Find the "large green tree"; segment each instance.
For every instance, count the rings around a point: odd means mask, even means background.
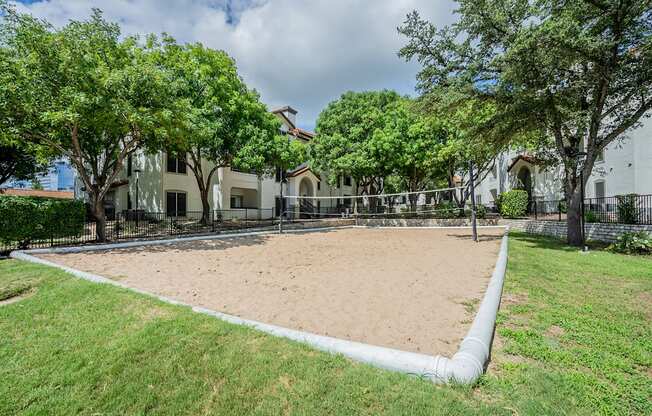
[[[158,65],[166,69],[174,78],[174,97],[178,114],[178,121],[169,137],[168,148],[186,156],[186,164],[195,176],[201,198],[204,223],[210,219],[209,191],[212,179],[219,168],[232,167],[254,172],[260,175],[267,174],[276,166],[287,166],[300,163],[301,153],[298,142],[290,142],[280,135],[280,120],[267,110],[256,91],[249,89],[239,75],[234,61],[224,52],[206,48],[200,44],[179,45],[167,36],[160,45],[153,38],[149,44]]]
[[[551,0],[459,0],[458,19],[452,26],[439,29],[413,11],[399,31],[410,39],[400,54],[408,59],[416,59],[424,67],[417,77],[422,93],[428,94],[442,88],[450,88],[469,97],[488,97],[496,101],[497,114],[480,127],[492,132],[490,139],[509,141],[524,131],[539,131],[539,147],[554,155],[564,172],[564,184],[568,207],[568,243],[575,245],[581,244],[580,197],[580,178],[587,179],[592,172],[594,163],[604,148],[638,126],[652,107],[652,2],[645,0],[583,0],[573,1]]]
[[[383,161],[386,168],[398,182],[400,188],[411,193],[409,200],[413,210],[416,206],[418,196],[415,192],[423,191],[445,175],[445,166],[442,162],[439,153],[448,142],[448,133],[443,124],[437,117],[425,114],[419,111],[414,101],[403,97],[387,114],[385,125],[374,132],[370,145],[372,152],[379,160]]]
[[[123,163],[130,154],[140,148],[159,148],[166,136],[165,129],[173,124],[175,111],[169,107],[170,81],[165,72],[157,67],[133,38],[121,39],[119,27],[104,20],[97,9],[87,21],[73,21],[61,28],[55,28],[46,22],[4,7],[4,17],[0,25],[0,42],[7,51],[6,64],[1,66],[3,79],[12,83],[3,93],[11,107],[3,110],[2,127],[24,141],[46,147],[50,153],[65,156],[70,160],[83,183],[89,198],[90,208],[97,221],[97,239],[102,241],[106,240],[104,199],[123,169]]]
[[[375,194],[382,191],[382,179],[390,173],[391,167],[387,158],[393,154],[392,142],[374,140],[374,135],[386,129],[392,115],[401,104],[402,97],[394,91],[385,90],[381,91],[357,92],[348,92],[329,104],[319,115],[316,126],[317,135],[310,144],[309,151],[312,166],[323,172],[327,172],[331,183],[342,175],[349,175],[354,178],[359,194]]]

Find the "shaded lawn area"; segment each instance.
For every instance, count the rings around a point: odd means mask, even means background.
[[[0,307],[0,414],[383,414],[538,414],[652,414],[652,259],[596,251],[584,255],[554,240],[512,233],[506,284],[489,371],[475,387],[441,387],[415,378],[379,370],[227,323],[118,288],[81,281],[54,269],[12,260],[0,261],[0,300],[23,293],[26,299]]]

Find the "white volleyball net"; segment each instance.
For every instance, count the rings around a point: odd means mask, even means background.
[[[318,196],[292,195],[283,197],[282,217],[283,221],[303,221],[350,218],[462,218],[470,215],[471,207],[469,198],[465,197],[466,188],[458,187],[428,190],[415,192],[391,193],[372,195],[322,195]]]

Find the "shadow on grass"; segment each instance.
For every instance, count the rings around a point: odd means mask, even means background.
[[[551,250],[557,250],[567,252],[576,252],[581,251],[581,247],[569,246],[564,239],[558,237],[535,234],[531,234],[520,231],[510,231],[510,239],[524,242],[539,248]],[[608,247],[608,244],[600,242],[591,241],[586,243],[590,250],[603,251]]]

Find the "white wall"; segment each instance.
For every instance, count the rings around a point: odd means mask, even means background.
[[[587,182],[585,193],[588,198],[595,197],[595,183],[601,181],[605,182],[605,196],[611,196],[631,193],[644,194],[652,194],[652,120],[647,119],[644,125],[625,136],[621,139],[611,144],[605,149],[603,161],[596,162],[591,176]],[[490,172],[487,179],[477,186],[476,195],[481,195],[482,203],[492,203],[493,199],[490,191],[496,189],[500,195],[501,185],[505,185],[504,191],[512,188],[513,178],[518,173],[518,166],[508,173],[507,168],[511,162],[521,152],[511,151],[500,155],[497,164],[499,169],[495,178]],[[547,200],[560,199],[564,197],[561,191],[563,172],[561,168],[552,168],[544,171],[535,166],[530,167],[533,177],[533,195]],[[502,177],[507,177],[508,181],[501,181]]]

